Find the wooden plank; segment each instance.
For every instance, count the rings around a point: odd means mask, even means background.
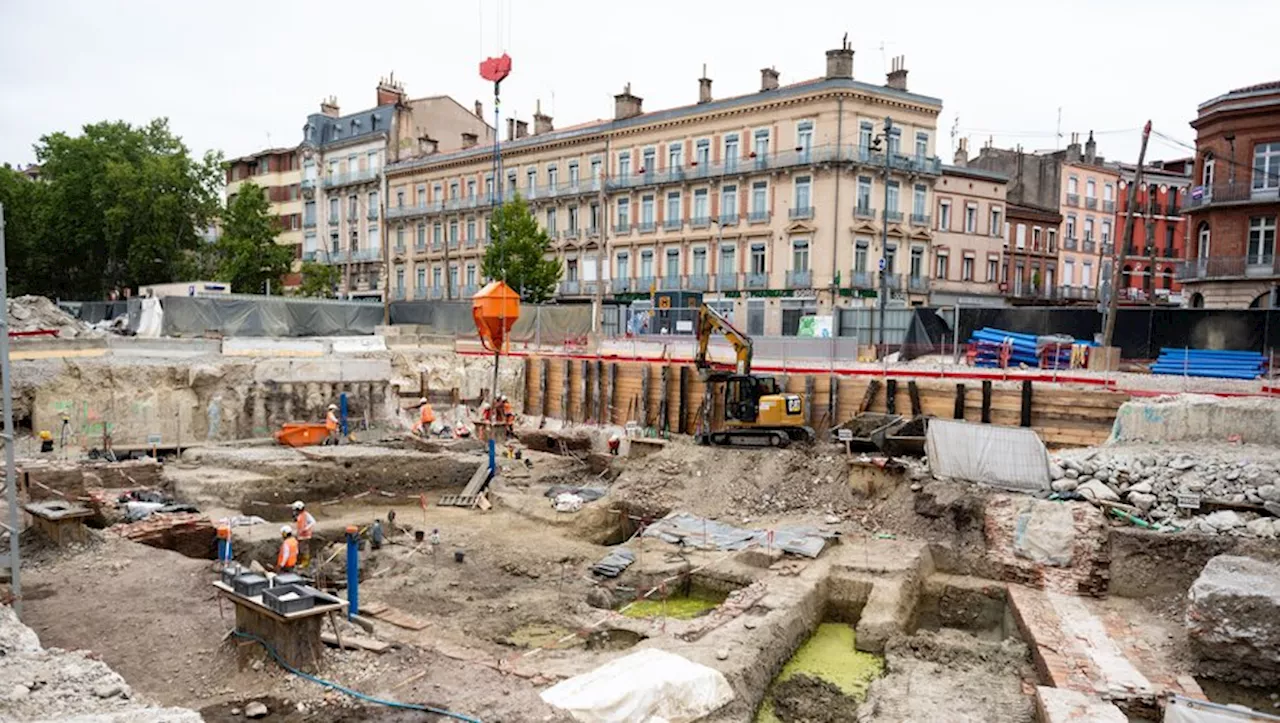
[[[551,363],[549,359],[545,358],[541,360],[540,386],[542,417],[550,416],[550,411],[548,390],[548,386]]]
[[[572,364],[571,360],[566,359],[563,363],[562,396],[560,402],[561,409],[560,418],[566,422],[571,422],[571,379]]]
[[[1032,380],[1023,380],[1022,385],[1020,419],[1020,426],[1025,427],[1031,426],[1032,396]]]
[[[982,395],[981,418],[982,423],[991,423],[991,417],[992,384],[990,380],[983,380],[982,385]]]
[[[867,411],[873,402],[881,384],[880,380],[876,379],[872,379],[868,383],[865,391],[856,411],[856,415]]]
[[[322,632],[321,641],[327,645],[341,649],[358,649],[380,654],[391,648],[391,644],[364,636],[349,635],[340,642],[334,633]]]
[[[374,601],[360,601],[360,613],[367,615],[374,616],[378,613],[386,610],[389,606],[385,603]]]
[[[965,401],[966,385],[958,382],[955,386],[955,398],[953,415],[953,419],[962,420],[965,418]]]
[[[687,404],[689,389],[689,367],[683,365],[679,368],[678,389],[678,406],[677,429],[679,434],[687,434]]]
[[[428,626],[427,622],[405,612],[390,606],[386,606],[388,607],[377,614],[368,613],[373,617],[379,620],[401,628],[412,630],[421,630]],[[361,610],[362,614],[367,611]]]
[[[922,415],[922,411],[920,395],[920,390],[915,380],[908,381],[908,391],[911,405],[912,415],[913,417]]]
[[[649,426],[649,418],[648,416],[649,404],[651,368],[647,363],[640,367],[641,379],[641,388],[638,406],[639,423],[641,427],[645,427]]]
[[[892,414],[896,414],[897,404],[896,405],[897,380],[890,378],[885,383],[886,388],[885,403],[887,413]]]

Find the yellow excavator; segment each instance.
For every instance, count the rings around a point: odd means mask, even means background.
[[[695,363],[702,379],[712,389],[718,384],[723,394],[724,428],[713,432],[707,423],[698,440],[705,444],[725,446],[761,446],[784,447],[794,441],[812,441],[815,437],[813,429],[805,425],[806,416],[805,401],[801,395],[782,392],[776,378],[751,374],[752,340],[713,308],[703,303],[699,310],[697,325],[697,348]],[[723,335],[733,347],[736,355],[736,368],[733,372],[714,369],[708,358],[709,339],[716,333]]]

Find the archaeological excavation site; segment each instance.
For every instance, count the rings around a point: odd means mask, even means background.
[[[16,539],[18,570],[0,572],[0,721],[354,721],[709,721],[714,723],[1280,721],[1280,404],[1265,379],[1172,378],[1132,371],[980,364],[960,350],[908,361],[784,358],[760,346],[744,371],[740,342],[700,344],[692,337],[519,341],[495,356],[475,338],[391,323],[363,336],[270,338],[207,335],[150,339],[69,334],[12,341],[14,476],[0,550]]]

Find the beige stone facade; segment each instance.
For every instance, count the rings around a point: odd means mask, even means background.
[[[1118,169],[1083,160],[1061,164],[1061,187],[1063,191],[1060,209],[1063,220],[1057,236],[1061,241],[1058,251],[1058,291],[1063,298],[1091,300],[1095,298],[1103,280],[1100,276],[1111,264],[1118,231],[1115,227],[1115,213],[1121,188]],[[1087,151],[1086,158],[1093,154]]]
[[[939,305],[962,303],[1001,305],[1000,281],[1001,256],[1006,246],[1005,232],[1007,215],[1007,178],[998,173],[955,166],[944,166],[935,190],[934,225],[935,229],[930,270],[933,303]]]
[[[852,79],[852,49],[828,53],[828,74],[820,79],[779,87],[776,70],[764,69],[759,93],[718,100],[710,98],[710,80],[703,80],[698,104],[643,114],[640,99],[628,89],[616,97],[616,118],[556,131],[550,118],[537,114],[532,135],[516,123],[502,149],[501,189],[495,189],[492,146],[429,155],[392,164],[387,170],[388,216],[392,239],[392,298],[463,298],[481,285],[480,266],[494,193],[522,195],[553,240],[554,252],[565,264],[561,296],[643,298],[653,290],[689,290],[736,301],[736,311],[744,315],[747,298],[765,299],[771,308],[801,304],[818,309],[861,303],[879,284],[875,271],[884,252],[881,224],[889,223],[889,264],[896,297],[927,301],[934,186],[942,171],[935,152],[939,100],[906,91],[904,69],[885,86]],[[885,214],[885,141],[881,140],[886,116],[893,120],[889,150],[890,210]]]

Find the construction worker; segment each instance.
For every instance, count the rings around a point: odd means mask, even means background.
[[[431,426],[435,421],[435,416],[433,408],[425,397],[419,399],[419,422],[413,427],[413,432],[425,437],[430,435]]]
[[[40,453],[50,453],[54,451],[54,442],[50,431],[46,430],[41,430],[39,433],[39,438],[41,442]]]
[[[325,424],[328,435],[326,443],[335,445],[339,443],[339,423],[336,403],[328,405]]]
[[[514,430],[515,416],[508,398],[500,394],[497,398],[499,414],[496,417],[495,422],[504,426],[505,430],[508,435],[514,435]]]
[[[294,535],[294,530],[290,526],[286,525],[281,527],[282,543],[278,555],[275,570],[276,574],[293,572],[297,565],[298,559],[298,542]]]
[[[480,408],[481,420],[479,427],[481,433],[480,437],[482,441],[487,441],[492,434],[493,414],[493,409],[489,402],[483,402]]]
[[[299,500],[292,503],[292,508],[295,518],[296,537],[298,552],[298,567],[304,569],[309,567],[311,556],[311,544],[316,521],[314,517],[305,509],[305,503]]]
[[[615,456],[619,455],[620,445],[622,438],[619,434],[615,433],[609,437],[607,444],[610,455]]]

